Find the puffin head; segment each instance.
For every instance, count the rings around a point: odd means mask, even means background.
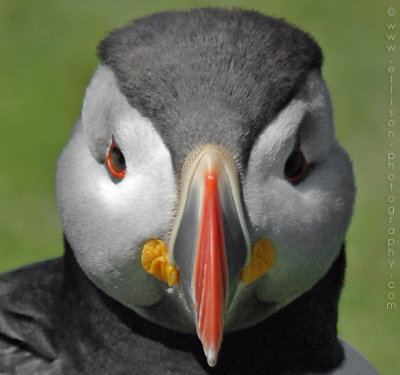
[[[309,290],[325,275],[338,255],[351,217],[355,191],[351,161],[335,138],[330,97],[320,71],[322,57],[319,47],[308,35],[282,21],[244,10],[199,9],[188,12],[165,12],[137,20],[127,27],[112,32],[99,46],[100,63],[86,91],[81,118],[77,121],[71,138],[60,157],[57,170],[57,201],[66,237],[80,266],[92,282],[105,293],[150,321],[180,332],[198,333],[210,366],[215,365],[224,332],[244,329],[266,318]]]

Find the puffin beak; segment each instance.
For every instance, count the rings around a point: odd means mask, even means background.
[[[229,152],[219,146],[206,145],[194,152],[186,161],[182,170],[181,183],[181,193],[177,216],[170,240],[169,263],[177,265],[185,298],[194,318],[197,334],[202,343],[209,366],[215,366],[223,335],[225,315],[235,291],[239,276],[249,254],[249,241],[241,203],[239,178],[235,163]]]

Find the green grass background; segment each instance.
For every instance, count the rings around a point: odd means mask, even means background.
[[[215,6],[251,8],[286,19],[312,34],[322,47],[325,57],[323,73],[331,92],[334,107],[337,137],[353,159],[358,190],[353,221],[347,237],[348,264],[346,282],[340,305],[339,334],[366,355],[383,375],[400,375],[400,268],[397,262],[390,271],[387,264],[386,241],[389,237],[386,232],[388,226],[387,199],[388,192],[386,154],[395,149],[397,159],[395,188],[396,206],[394,225],[396,229],[395,263],[399,260],[400,158],[400,118],[397,112],[396,136],[391,147],[386,135],[389,88],[387,68],[391,59],[396,65],[394,80],[394,100],[398,109],[400,101],[400,58],[400,2],[396,0],[388,1],[346,0],[339,2],[327,0],[213,1],[112,0],[83,1],[79,0],[0,0],[0,271],[5,271],[33,262],[62,254],[62,230],[57,214],[54,193],[54,177],[57,157],[68,139],[73,125],[79,115],[84,90],[97,64],[95,49],[98,42],[111,30],[127,23],[130,19],[167,9],[186,9],[196,6]],[[386,51],[387,22],[396,23],[397,52],[391,54]],[[398,308],[395,312],[386,309],[389,280],[395,281],[394,293]],[[387,6],[394,6],[398,13],[392,18],[386,14]]]

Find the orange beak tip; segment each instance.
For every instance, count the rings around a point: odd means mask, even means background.
[[[216,364],[218,355],[216,350],[214,348],[210,348],[208,349],[204,349],[205,354],[207,359],[207,362],[210,367],[214,367]]]

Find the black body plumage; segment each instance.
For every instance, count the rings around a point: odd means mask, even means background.
[[[174,332],[150,323],[104,294],[89,281],[76,262],[67,242],[65,257],[44,262],[3,275],[0,279],[0,374],[40,375],[61,374],[69,375],[80,374],[90,375],[107,374],[247,374],[306,374],[310,372],[325,372],[338,366],[343,359],[343,350],[336,337],[337,304],[343,279],[345,262],[344,248],[330,270],[311,291],[306,293],[278,313],[254,327],[243,331],[226,335],[216,367],[209,368],[197,337]]]

